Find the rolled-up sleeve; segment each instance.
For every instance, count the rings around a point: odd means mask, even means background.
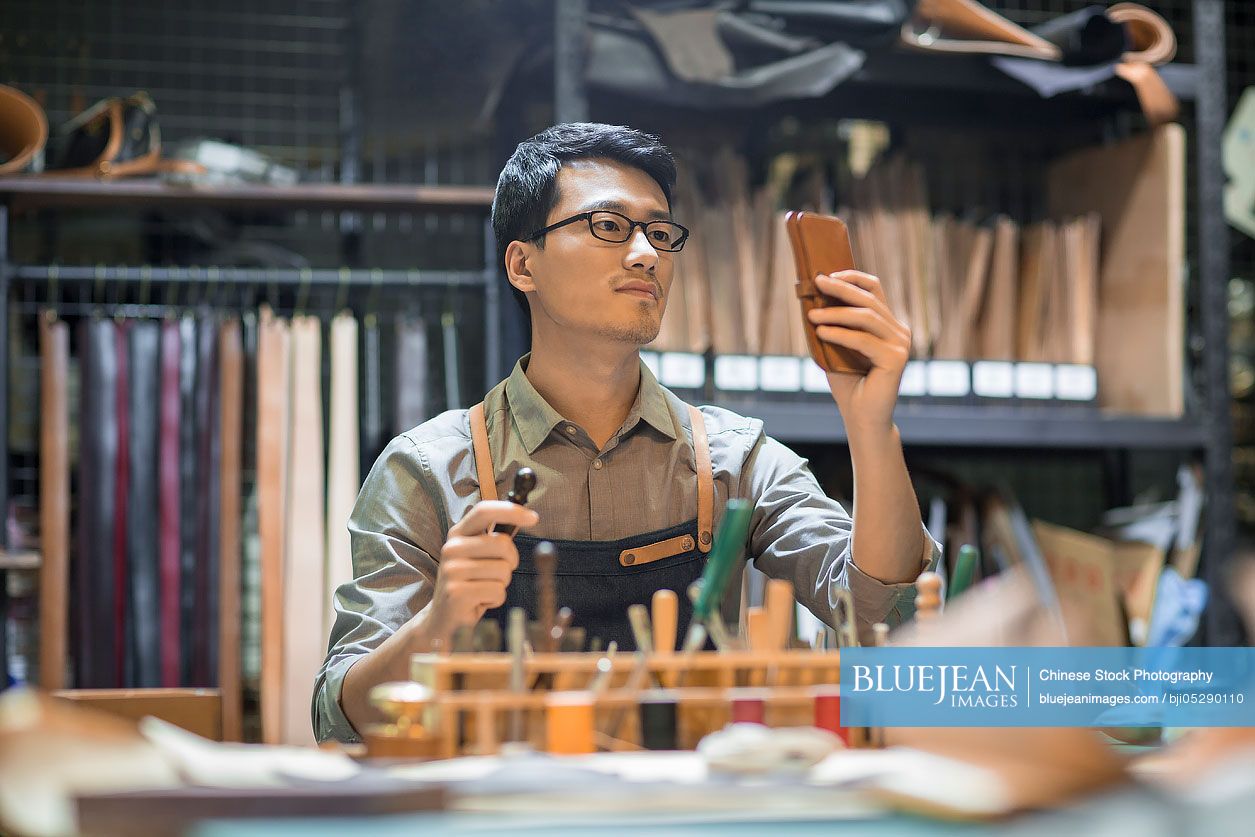
[[[825,624],[835,627],[836,593],[841,587],[849,590],[854,603],[857,628],[861,637],[870,636],[872,624],[883,621],[893,626],[910,619],[914,612],[914,583],[885,583],[867,574],[857,567],[852,554],[853,520],[842,505],[825,494],[803,458],[765,434],[758,439],[748,457],[743,473],[744,495],[753,501],[755,510],[751,523],[749,551],[756,567],[770,577],[791,581],[797,599]],[[920,557],[920,572],[936,568],[941,556],[940,547],[925,530],[924,548]]]
[[[430,603],[437,569],[436,559],[446,528],[441,504],[432,492],[433,483],[419,448],[408,438],[402,435],[393,440],[376,461],[362,487],[349,522],[354,580],[339,587],[334,600],[335,620],[330,634],[328,654],[316,678],[312,707],[314,729],[317,740],[355,741],[360,738],[341,708],[340,697],[345,676],[350,667]]]

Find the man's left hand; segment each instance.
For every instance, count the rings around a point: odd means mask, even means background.
[[[817,326],[816,335],[823,341],[859,352],[871,361],[871,368],[865,376],[851,373],[829,373],[827,379],[848,431],[890,429],[902,375],[911,352],[911,331],[892,312],[878,277],[856,270],[847,270],[816,277],[816,284],[823,293],[842,303],[810,311],[807,317]]]

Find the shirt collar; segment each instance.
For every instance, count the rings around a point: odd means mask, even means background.
[[[525,369],[530,357],[529,352],[519,359],[505,383],[505,392],[511,415],[527,452],[530,456],[549,436],[555,428],[566,421],[540,394],[526,376]],[[641,419],[669,438],[676,439],[676,430],[664,390],[647,366],[641,361],[639,387],[636,399],[625,421],[622,432],[629,430]]]

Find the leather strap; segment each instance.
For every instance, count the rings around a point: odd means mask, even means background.
[[[114,616],[116,611],[115,590],[117,583],[113,559],[118,431],[117,426],[117,369],[116,344],[112,321],[93,318],[80,321],[82,352],[78,521],[76,552],[72,568],[75,586],[74,616],[76,624],[75,685],[80,688],[116,688],[122,685],[117,663],[117,648]]]
[[[688,405],[692,429],[697,479],[698,521],[698,547],[701,552],[705,553],[710,551],[713,539],[713,504],[714,500],[713,473],[707,435],[702,414],[696,406]]]
[[[323,617],[320,606],[325,594],[325,526],[323,503],[325,499],[321,383],[321,324],[316,317],[300,316],[292,320],[292,388],[291,427],[287,511],[287,539],[283,565],[283,606],[284,620],[282,744],[315,744],[309,708],[311,689],[325,655],[327,636],[322,633]]]
[[[258,379],[257,454],[259,531],[261,547],[261,658],[260,701],[262,738],[265,743],[278,743],[281,738],[283,667],[283,559],[285,551],[285,487],[288,452],[289,362],[289,330],[286,322],[275,318],[269,308],[263,307],[260,313],[258,349]]]
[[[179,448],[181,419],[179,379],[181,352],[179,323],[172,320],[162,323],[161,344],[161,376],[158,479],[159,483],[159,546],[160,600],[159,609],[161,669],[161,686],[169,688],[180,686],[180,615],[179,611],[180,571],[180,509]]]
[[[116,643],[116,664],[123,686],[130,687],[135,686],[134,667],[134,655],[132,651],[133,627],[126,620],[129,580],[126,549],[129,494],[130,440],[129,401],[129,365],[126,321],[114,324],[114,348],[117,365],[116,387],[117,431],[117,454],[114,485],[115,489],[113,557],[115,579],[113,620]]]
[[[133,641],[129,651],[132,657],[133,684],[141,688],[154,688],[161,685],[160,591],[157,519],[157,431],[159,420],[159,376],[160,324],[152,320],[132,320],[127,327],[129,380],[129,470],[127,509],[127,559],[129,578],[129,616],[133,629]]]
[[[696,544],[692,535],[682,535],[653,543],[645,546],[621,551],[619,558],[620,565],[626,567],[647,564],[685,552],[692,550]]]
[[[241,632],[241,488],[244,377],[244,353],[240,321],[232,317],[222,325],[218,337],[220,416],[220,518],[218,594],[218,664],[217,681],[221,695],[222,717],[222,737],[224,741],[242,741]]]
[[[184,419],[179,428],[180,530],[180,575],[179,598],[180,630],[179,635],[180,685],[188,686],[194,682],[192,649],[194,626],[197,520],[203,488],[197,477],[197,427],[204,421],[196,412],[197,343],[195,318],[189,313],[179,321],[180,351],[179,399],[181,415]]]
[[[68,372],[69,337],[67,325],[48,311],[41,313],[38,324],[40,359],[40,448],[39,471],[40,547],[42,558],[39,573],[39,686],[50,691],[65,687],[69,582],[69,467]]]
[[[361,453],[360,466],[362,472],[368,472],[373,463],[382,452],[384,445],[382,421],[381,335],[377,316],[372,313],[365,316],[363,323],[363,345],[362,380],[363,392],[361,422]]]
[[[195,572],[192,581],[193,590],[192,686],[214,686],[216,675],[216,626],[219,506],[218,455],[217,372],[216,362],[217,324],[212,315],[204,314],[197,317],[196,344],[196,361],[197,375],[194,395],[197,424],[196,465],[199,501],[197,505],[196,556]]]
[[[469,412],[470,425],[481,499],[490,501],[498,499],[495,478],[495,470],[492,462],[483,403],[481,402],[472,407]]]
[[[399,433],[412,428],[429,419],[428,399],[429,391],[428,368],[428,341],[425,321],[420,316],[398,319],[396,330],[396,428]]]
[[[326,534],[327,580],[323,602],[323,637],[329,636],[334,618],[334,595],[339,586],[351,581],[353,577],[351,546],[347,524],[361,484],[359,467],[358,384],[358,323],[351,314],[343,313],[333,319],[330,330],[330,352],[331,356],[327,498],[327,530]]]

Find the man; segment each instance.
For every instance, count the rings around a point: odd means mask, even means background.
[[[376,715],[366,699],[371,686],[407,677],[409,655],[448,641],[453,631],[502,606],[532,605],[535,587],[531,551],[541,536],[558,544],[560,603],[574,610],[575,622],[605,640],[628,638],[626,607],[665,586],[681,594],[699,576],[719,512],[731,497],[747,498],[754,506],[747,555],[767,575],[792,581],[798,599],[822,620],[832,623],[836,588],[849,587],[862,629],[877,621],[901,621],[913,580],[939,556],[923,528],[892,415],[910,344],[910,331],[891,314],[878,278],[854,270],[818,278],[821,289],[845,305],[811,312],[821,339],[862,352],[873,364],[867,376],[829,375],[831,389],[847,428],[855,481],[854,520],[822,491],[803,459],[763,433],[762,422],[713,407],[691,408],[658,383],[639,359],[639,349],[657,336],[686,230],[671,217],[674,158],[654,137],[624,127],[569,123],[549,129],[519,145],[499,177],[493,209],[493,227],[509,282],[530,308],[532,350],[477,408],[447,412],[393,439],[371,470],[350,520],[355,580],[339,589],[329,654],[316,682],[313,710],[317,738],[349,740]],[[522,465],[535,469],[539,480],[526,508],[500,499]],[[522,529],[517,538],[491,531],[498,523]],[[735,618],[739,594],[725,600],[724,612]]]

